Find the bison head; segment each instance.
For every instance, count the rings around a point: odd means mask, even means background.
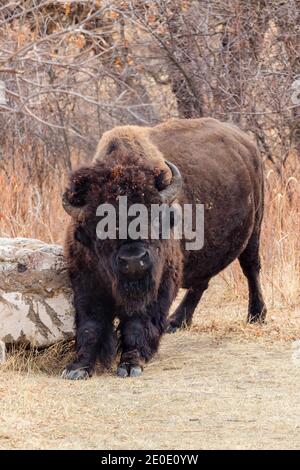
[[[175,241],[171,239],[152,239],[151,237],[131,238],[127,232],[126,237],[99,238],[97,231],[99,220],[98,208],[104,204],[114,208],[116,216],[116,234],[120,233],[120,196],[126,196],[128,208],[134,204],[143,204],[148,210],[148,214],[150,219],[152,204],[171,204],[176,199],[181,188],[181,176],[177,167],[171,163],[166,162],[172,173],[172,180],[165,188],[165,179],[161,170],[155,170],[129,163],[116,165],[112,168],[102,162],[96,162],[93,166],[79,169],[71,175],[69,187],[65,192],[62,200],[65,211],[73,218],[74,234],[74,239],[83,245],[88,252],[87,258],[91,260],[95,274],[112,294],[119,306],[125,309],[128,314],[144,310],[149,302],[156,299],[163,274],[173,254]],[[130,216],[126,221],[130,224]],[[149,220],[149,226],[153,222]]]

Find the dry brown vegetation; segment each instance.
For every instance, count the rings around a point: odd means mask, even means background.
[[[300,373],[291,364],[290,342],[300,339],[300,146],[299,91],[300,87],[299,24],[300,7],[297,1],[187,0],[77,1],[28,0],[0,2],[0,236],[5,237],[25,236],[62,244],[67,217],[61,208],[60,197],[69,170],[91,159],[98,140],[105,129],[121,123],[151,125],[170,117],[211,116],[234,122],[253,135],[259,145],[265,164],[266,186],[266,207],[262,235],[262,280],[269,312],[265,326],[246,325],[247,292],[245,280],[237,263],[222,273],[205,295],[191,330],[163,340],[162,351],[140,383],[117,383],[109,373],[97,377],[87,384],[65,384],[49,376],[58,374],[70,354],[71,344],[57,345],[41,353],[19,350],[12,351],[1,373],[3,377],[0,390],[6,397],[2,409],[7,431],[0,432],[0,448],[99,447],[175,448],[179,441],[183,447],[299,448],[299,406],[295,399],[296,384],[290,378]],[[92,434],[99,421],[109,428],[109,437]],[[93,418],[84,415],[84,409],[92,403]],[[161,389],[158,397],[156,378],[160,372]],[[137,397],[134,405],[127,404],[133,393]],[[11,396],[5,392],[7,388],[13,387]],[[44,406],[35,407],[36,400]]]

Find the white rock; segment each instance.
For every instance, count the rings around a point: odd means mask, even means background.
[[[66,265],[63,256],[63,250],[61,246],[48,244],[35,239],[17,238],[0,238],[0,339],[6,344],[17,342],[24,342],[39,347],[48,346],[60,340],[74,337],[74,315],[72,303],[72,292],[70,287]]]
[[[6,346],[4,342],[2,341],[0,341],[0,364],[5,362],[6,358]]]
[[[0,104],[3,105],[7,104],[6,91],[6,85],[4,81],[2,80],[0,80]]]

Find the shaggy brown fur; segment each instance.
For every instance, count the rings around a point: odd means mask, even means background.
[[[207,118],[190,120],[174,119],[153,128],[142,128],[135,126],[118,127],[104,134],[100,142],[92,165],[72,174],[67,194],[69,202],[74,206],[83,206],[85,211],[84,221],[72,221],[67,233],[66,250],[75,297],[77,337],[77,357],[64,373],[67,378],[84,378],[92,373],[97,355],[108,366],[115,350],[113,322],[116,315],[120,320],[119,332],[121,353],[120,375],[138,375],[143,362],[149,360],[157,349],[161,335],[165,329],[168,310],[180,286],[187,288],[187,293],[181,304],[169,320],[169,332],[191,322],[193,313],[210,279],[238,257],[249,284],[249,306],[248,321],[263,321],[266,312],[259,281],[259,239],[263,210],[263,174],[262,165],[256,146],[248,136],[234,126]],[[101,241],[96,239],[96,207],[102,202],[110,202],[117,206],[117,195],[128,195],[128,205],[137,202],[148,205],[159,202],[159,191],[171,182],[171,173],[164,160],[168,160],[179,167],[184,182],[182,192],[178,196],[178,203],[203,203],[205,207],[205,246],[199,251],[184,252],[184,245],[176,240],[145,240],[141,242],[149,251],[152,268],[145,278],[134,282],[120,278],[114,261],[124,240],[109,240]]]
[[[149,128],[145,128],[137,126],[120,126],[104,133],[98,145],[93,161],[107,161],[108,157],[112,165],[118,163],[124,156],[126,160],[126,155],[130,155],[134,160],[136,165],[142,165],[146,168],[160,170],[162,173],[165,185],[169,184],[171,180],[171,172],[164,160],[164,156],[157,146],[152,143],[149,137]]]

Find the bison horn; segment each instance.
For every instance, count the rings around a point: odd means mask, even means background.
[[[85,214],[83,208],[74,206],[69,202],[67,195],[67,191],[63,194],[62,199],[62,205],[64,209],[68,214],[69,215],[75,219],[80,221],[83,220]]]
[[[172,180],[169,186],[163,190],[159,192],[161,200],[164,203],[172,203],[176,198],[182,186],[182,179],[181,174],[178,168],[172,163],[166,160],[166,163],[170,169],[172,173]]]

